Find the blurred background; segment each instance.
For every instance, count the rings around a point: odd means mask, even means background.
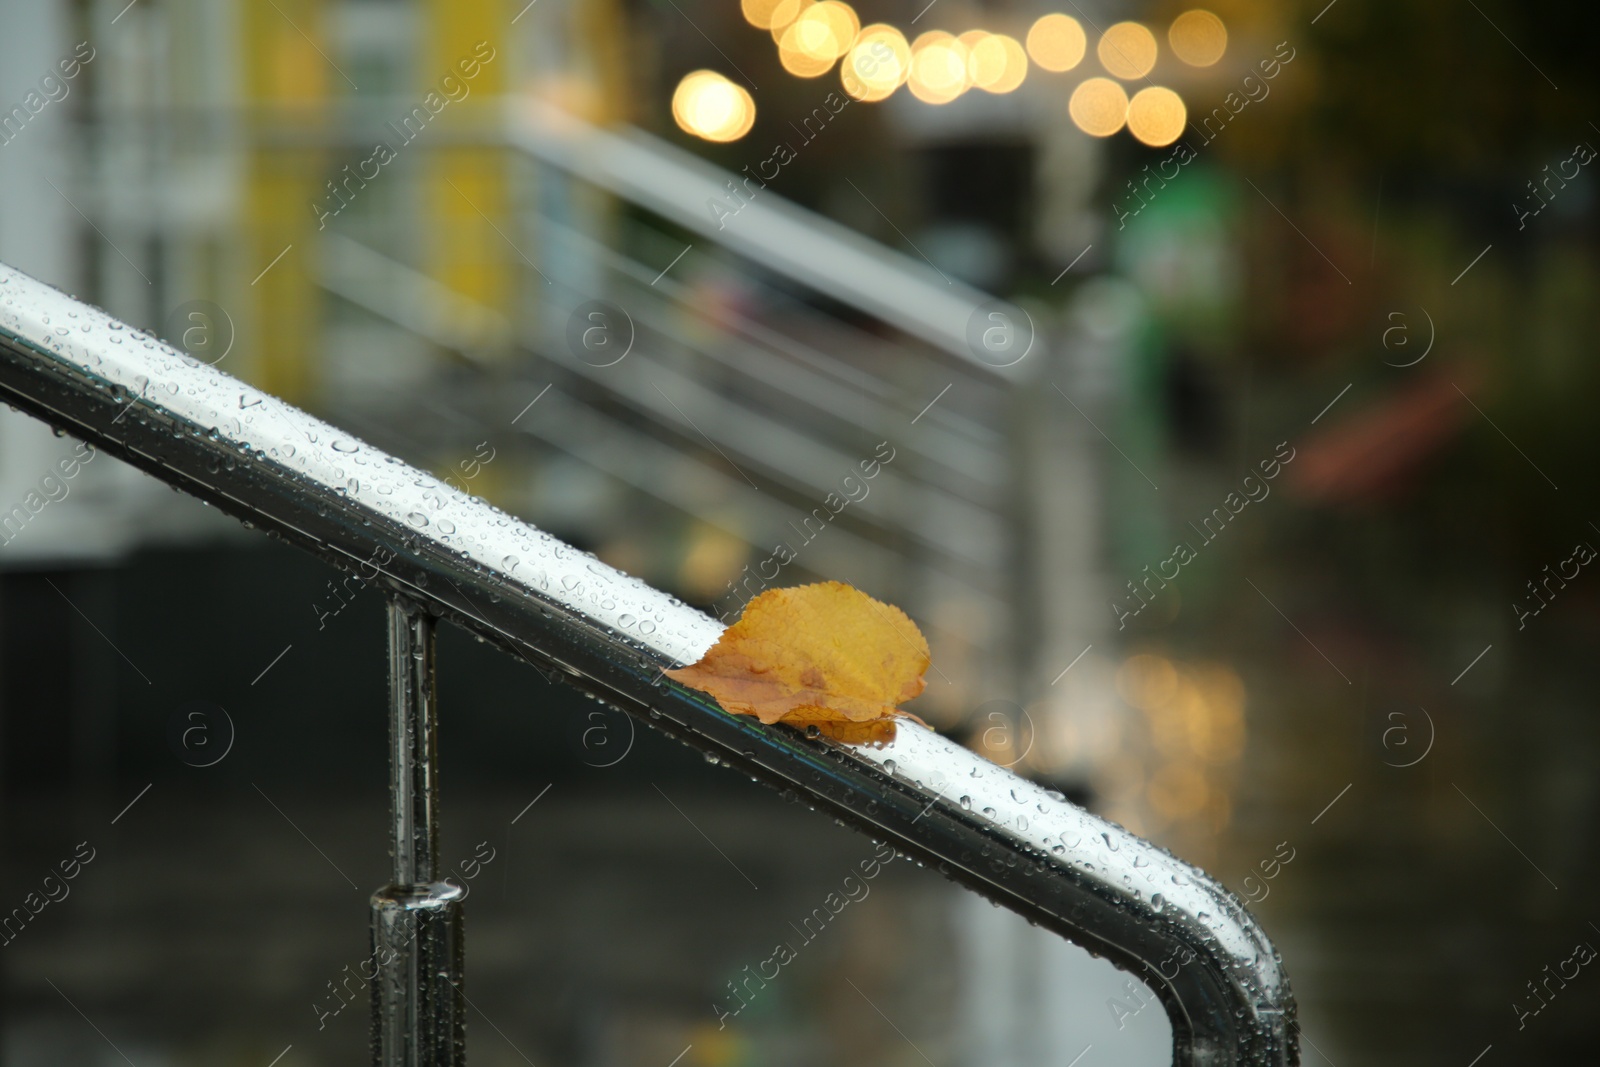
[[[1550,5],[1313,0],[1312,4],[859,0],[0,0],[0,257],[730,621],[760,588],[836,578],[903,607],[929,636],[935,665],[913,709],[941,730],[1207,868],[1250,902],[1281,949],[1299,998],[1307,1064],[1587,1063],[1600,1026],[1595,896],[1600,728],[1594,709],[1597,382],[1594,14]],[[13,411],[0,415],[0,1056],[5,1064],[322,1065],[365,1057],[367,894],[387,880],[382,597],[103,456],[53,476],[76,445]],[[817,1062],[942,1067],[1169,1063],[1167,1021],[1139,982],[899,860],[735,1015],[728,992],[875,852],[871,843],[451,632],[441,636],[444,850],[466,886],[472,1062],[547,1067],[734,1067]]]

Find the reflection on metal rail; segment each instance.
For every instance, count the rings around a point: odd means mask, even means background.
[[[240,381],[212,369],[25,275],[0,265],[0,398],[343,569],[379,570],[390,591],[396,883],[374,897],[375,938],[402,941],[408,964],[396,963],[374,1031],[381,1066],[459,1063],[454,992],[400,973],[428,959],[423,975],[459,985],[453,901],[429,898],[434,810],[431,619],[445,618],[515,654],[564,673],[574,686],[871,835],[1137,975],[1158,993],[1172,1021],[1175,1065],[1291,1065],[1299,1063],[1293,999],[1276,950],[1237,898],[1196,868],[930,731],[908,724],[883,748],[852,748],[726,714],[707,698],[661,677],[664,668],[698,659],[719,635],[720,625],[692,608]],[[426,932],[412,939],[399,925],[414,922]]]

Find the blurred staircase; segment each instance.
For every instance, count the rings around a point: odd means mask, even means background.
[[[934,702],[955,712],[996,694],[1017,694],[1020,563],[1028,509],[1019,485],[1018,387],[1042,360],[1042,343],[1010,367],[968,342],[969,323],[999,309],[1024,332],[1026,315],[763,189],[722,225],[705,204],[737,177],[640,131],[610,131],[519,103],[505,134],[522,203],[503,250],[517,277],[514,318],[472,303],[402,259],[332,230],[322,235],[317,278],[323,289],[385,324],[397,346],[421,344],[458,357],[448,372],[428,377],[426,402],[409,390],[346,390],[330,398],[330,416],[405,457],[473,454],[460,435],[488,437],[492,447],[562,453],[651,499],[748,544],[750,565],[712,605],[731,620],[753,591],[820,577],[843,579],[906,609],[928,630],[941,671],[929,679]],[[606,539],[603,530],[572,530],[512,498],[507,505],[592,546]],[[414,415],[420,401],[445,415],[433,429]]]

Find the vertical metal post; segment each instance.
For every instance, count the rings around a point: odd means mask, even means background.
[[[394,597],[388,603],[388,643],[390,674],[390,740],[393,882],[371,897],[373,965],[377,973],[372,985],[372,1054],[374,1067],[462,1067],[465,1061],[461,888],[438,879],[435,646],[435,619],[413,604]]]

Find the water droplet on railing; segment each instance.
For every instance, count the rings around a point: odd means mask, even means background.
[[[344,453],[356,453],[359,449],[359,445],[355,442],[349,441],[345,439],[336,439],[331,442],[331,447],[336,451]]]
[[[406,517],[408,522],[417,527],[423,527],[429,524],[427,516],[417,511],[411,511]]]

